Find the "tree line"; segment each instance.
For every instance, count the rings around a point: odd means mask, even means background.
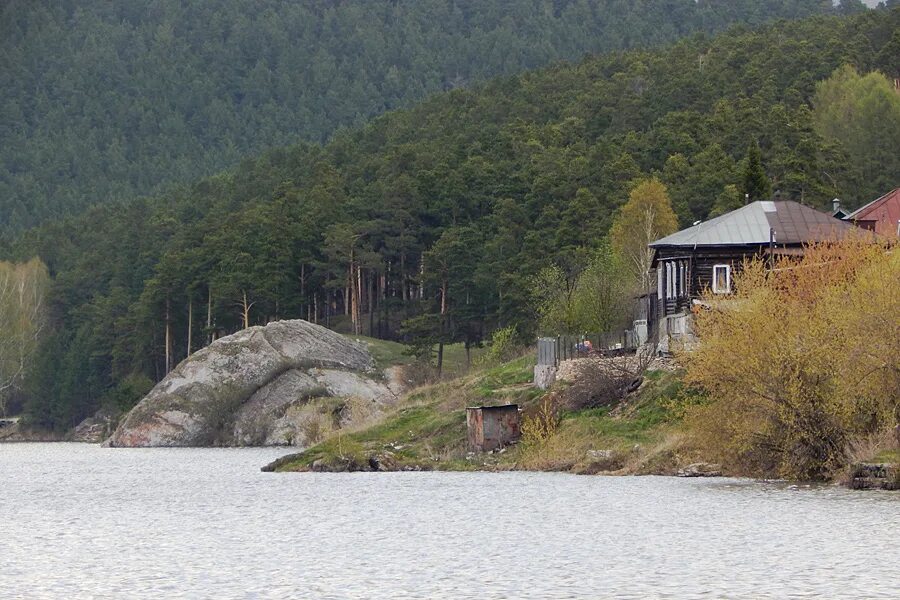
[[[832,11],[830,0],[642,0],[425,0],[405,2],[374,0],[292,2],[228,0],[200,2],[161,0],[150,3],[121,0],[11,0],[0,3],[0,178],[0,233],[16,231],[102,203],[157,192],[171,182],[187,182],[238,163],[242,157],[301,140],[323,142],[341,127],[358,127],[377,114],[403,107],[434,93],[596,52],[659,45],[696,32],[713,33],[735,23],[754,25],[777,18],[795,18]]]
[[[603,248],[621,246],[617,253],[627,257],[626,244],[607,234],[639,181],[662,184],[680,227],[707,218],[759,189],[759,168],[774,194],[823,207],[835,196],[857,205],[884,191],[861,187],[865,176],[850,149],[820,126],[832,98],[868,98],[870,84],[855,85],[843,65],[853,66],[859,78],[879,77],[878,90],[899,75],[896,63],[900,9],[778,23],[759,30],[735,29],[714,39],[699,34],[665,49],[616,52],[438,94],[409,109],[390,112],[355,130],[340,131],[327,145],[300,143],[242,161],[236,168],[151,198],[110,204],[27,231],[6,247],[5,255],[17,260],[39,255],[54,278],[48,296],[48,327],[24,386],[29,418],[43,426],[65,428],[101,407],[126,408],[179,361],[217,336],[277,318],[307,318],[343,331],[407,340],[427,352],[437,343],[477,344],[497,328],[513,327],[526,341],[534,334],[539,316],[532,295],[535,278],[550,265],[570,281],[587,271],[599,286],[606,266],[596,258]],[[860,102],[887,124],[892,103]],[[850,81],[847,93],[831,94],[821,86]],[[885,163],[885,181],[900,181],[895,163]]]

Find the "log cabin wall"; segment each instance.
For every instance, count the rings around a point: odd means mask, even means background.
[[[667,316],[689,311],[693,300],[701,295],[704,290],[713,286],[714,269],[715,265],[728,265],[730,269],[730,279],[739,269],[744,259],[760,254],[764,249],[758,246],[719,246],[717,247],[670,247],[657,249],[657,297],[658,303],[657,316],[660,320]]]

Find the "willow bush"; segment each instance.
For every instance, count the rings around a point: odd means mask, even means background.
[[[758,476],[777,476],[798,479],[822,479],[834,476],[846,466],[851,446],[861,439],[878,434],[900,423],[900,252],[859,239],[809,247],[802,259],[780,258],[769,272],[761,259],[747,262],[735,279],[735,293],[726,300],[707,292],[704,307],[696,315],[696,328],[702,342],[697,351],[680,356],[687,369],[687,381],[708,393],[709,403],[688,408],[687,421],[698,443],[706,452],[735,471]]]

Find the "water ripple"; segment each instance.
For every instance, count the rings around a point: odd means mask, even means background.
[[[284,452],[276,449],[109,449],[73,444],[0,445],[0,598],[388,598],[405,599],[436,598],[894,598],[900,597],[900,553],[896,541],[900,517],[900,494],[859,493],[828,486],[803,486],[735,480],[689,480],[665,478],[612,478],[526,473],[264,474],[257,469]]]

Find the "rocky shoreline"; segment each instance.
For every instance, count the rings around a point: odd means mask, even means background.
[[[0,428],[0,443],[18,443],[41,442],[57,442],[66,441],[67,435],[38,429],[28,428],[19,423],[14,423]]]
[[[900,490],[900,465],[889,463],[857,463],[852,466],[848,477],[844,484],[851,489],[860,490],[876,489],[894,491]]]

